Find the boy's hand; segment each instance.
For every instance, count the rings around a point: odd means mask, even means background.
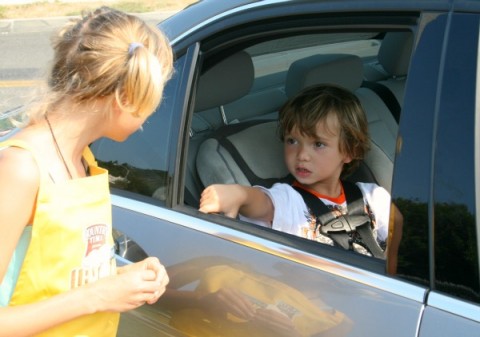
[[[242,187],[238,185],[219,185],[210,185],[201,193],[200,206],[199,211],[206,213],[222,213],[229,217],[234,218],[238,216],[239,209],[242,204]]]

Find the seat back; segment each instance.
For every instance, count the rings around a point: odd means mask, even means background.
[[[196,162],[200,144],[212,133],[214,128],[218,127],[224,123],[223,106],[244,96],[249,92],[254,80],[254,72],[252,60],[248,53],[241,51],[226,58],[209,68],[200,75],[197,88],[194,111],[191,124],[189,147],[187,161],[187,171],[185,183],[186,188],[185,193],[185,201],[192,206],[196,207],[198,204],[198,198],[204,186],[199,177],[197,172],[203,172],[203,169],[198,169]]]

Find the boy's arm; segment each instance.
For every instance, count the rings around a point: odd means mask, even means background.
[[[223,213],[227,216],[235,218],[239,213],[246,217],[271,223],[273,219],[274,208],[271,200],[260,188],[240,185],[236,184],[232,185],[223,185],[212,185],[206,188],[202,193],[200,201],[200,211],[206,213]]]

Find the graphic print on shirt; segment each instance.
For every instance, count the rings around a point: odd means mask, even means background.
[[[320,243],[333,246],[335,245],[332,239],[320,233],[321,224],[317,224],[317,219],[313,212],[309,209],[304,213],[306,225],[301,228],[301,236],[307,239],[316,241]],[[335,218],[348,214],[348,210],[346,205],[332,204],[326,204],[327,208],[334,213]],[[366,204],[364,210],[370,219],[372,227],[373,234],[376,239],[377,236],[377,230],[376,225],[375,216],[369,204]],[[354,242],[353,247],[354,251],[362,254],[371,256],[371,255],[366,248]]]
[[[96,224],[88,226],[84,229],[84,233],[83,237],[86,244],[86,251],[83,258],[81,267],[72,270],[71,277],[71,287],[74,288],[90,283],[94,282],[101,278],[114,274],[115,270],[114,247],[108,244],[107,235],[110,233],[109,228],[106,224]]]
[[[314,240],[321,243],[329,245],[334,245],[333,241],[328,237],[320,233],[321,224],[317,224],[317,219],[313,213],[309,208],[308,211],[304,213],[307,225],[307,226],[303,227],[302,230],[301,236],[305,238],[310,240]],[[334,213],[336,218],[346,213],[346,207],[342,207],[341,205],[327,205],[328,209]]]

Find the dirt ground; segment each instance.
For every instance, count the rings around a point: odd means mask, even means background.
[[[140,13],[145,12],[179,10],[197,1],[198,0],[118,0],[96,1],[87,0],[85,1],[77,1],[66,0],[62,1],[46,2],[44,1],[30,4],[16,5],[0,5],[0,19],[38,18],[42,17],[63,16],[72,16],[79,15],[82,11],[96,8],[102,5],[106,5],[114,8],[132,13]]]

